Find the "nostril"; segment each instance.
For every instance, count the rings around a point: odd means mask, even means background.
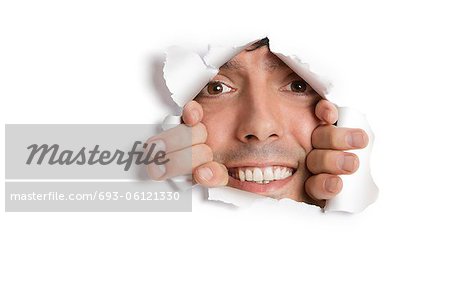
[[[276,134],[272,134],[265,138],[258,138],[258,136],[251,134],[249,134],[245,136],[245,138],[247,141],[251,141],[254,140],[259,141],[257,140],[261,141],[271,138],[278,138],[278,135]]]

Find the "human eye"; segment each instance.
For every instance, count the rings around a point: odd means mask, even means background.
[[[232,88],[226,84],[220,81],[211,81],[200,91],[199,95],[206,96],[219,96],[233,91],[233,88]]]
[[[281,88],[282,91],[287,91],[299,94],[305,94],[311,89],[308,83],[302,79],[300,78],[301,79],[296,79],[292,81],[286,85]]]

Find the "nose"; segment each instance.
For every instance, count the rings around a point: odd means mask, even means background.
[[[245,143],[258,142],[269,142],[277,140],[283,135],[282,122],[282,117],[280,114],[280,103],[275,96],[270,90],[262,88],[260,84],[260,88],[252,88],[247,90],[242,96],[242,102],[240,102],[241,108],[239,123],[237,130],[237,136],[240,141]]]

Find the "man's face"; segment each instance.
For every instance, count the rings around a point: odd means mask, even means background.
[[[320,98],[314,90],[276,56],[270,52],[267,45],[250,51],[244,50],[223,66],[218,74],[199,94],[196,99],[201,105],[204,111],[203,121],[209,134],[206,143],[210,146],[214,155],[214,160],[226,166],[230,176],[228,186],[276,198],[288,197],[300,201],[306,201],[304,182],[309,175],[305,165],[306,155],[312,150],[311,139],[312,132],[320,123],[314,112],[315,107]]]

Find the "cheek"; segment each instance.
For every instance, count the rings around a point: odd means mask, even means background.
[[[215,152],[227,147],[228,143],[232,139],[230,135],[232,131],[233,133],[232,127],[234,122],[233,113],[229,111],[224,107],[218,107],[222,105],[206,104],[202,104],[204,114],[203,118],[201,122],[206,126],[207,132],[207,139],[206,144]]]
[[[314,113],[314,109],[308,109],[296,114],[297,117],[291,117],[289,123],[290,123],[289,127],[291,128],[290,132],[297,142],[305,149],[306,153],[309,153],[312,149],[311,137],[314,130],[320,123],[320,120],[316,117]]]

